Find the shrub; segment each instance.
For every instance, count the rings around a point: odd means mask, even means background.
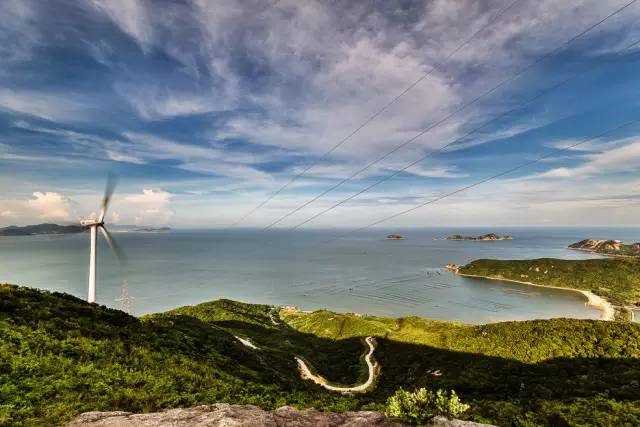
[[[453,390],[449,393],[444,390],[440,389],[435,392],[422,388],[412,392],[406,391],[401,388],[392,396],[387,400],[386,415],[401,418],[403,421],[411,423],[423,423],[439,415],[449,418],[456,418],[469,409],[469,405],[462,402]]]

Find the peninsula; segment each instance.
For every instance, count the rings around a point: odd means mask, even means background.
[[[640,307],[640,260],[624,258],[608,259],[569,260],[549,258],[527,260],[510,260],[478,259],[463,266],[451,265],[446,266],[455,273],[464,276],[508,281],[540,286],[573,290],[582,293],[588,299],[588,304],[600,308],[603,312],[603,320],[630,320],[633,315],[633,309]]]
[[[640,242],[630,244],[626,244],[619,240],[610,240],[586,239],[579,242],[569,245],[568,248],[578,250],[590,252],[603,255],[613,256],[640,257]]]
[[[0,236],[20,236],[43,235],[70,234],[74,234],[83,232],[88,230],[86,228],[79,225],[62,225],[47,223],[24,226],[11,226],[0,228]]]
[[[510,240],[514,239],[510,236],[500,236],[494,233],[489,233],[479,236],[464,236],[458,234],[446,237],[446,240],[460,240],[481,241],[487,241]]]

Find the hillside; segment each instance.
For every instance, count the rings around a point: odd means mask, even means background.
[[[454,389],[471,407],[465,418],[500,425],[585,425],[597,420],[600,425],[640,425],[640,324],[563,319],[523,322],[509,322],[478,326],[431,321],[414,317],[396,319],[333,313],[325,311],[310,313],[221,300],[138,318],[66,295],[0,284],[0,420],[9,425],[50,425],[68,421],[81,413],[94,410],[144,412],[222,402],[256,405],[267,410],[287,405],[333,411],[383,409],[387,398],[399,388],[412,389],[418,387]],[[348,396],[330,392],[300,378],[293,355],[303,356],[323,375],[335,383],[354,384],[365,374],[362,362],[363,336],[376,336],[377,345],[374,356],[382,367],[382,374],[372,392]],[[236,337],[252,342],[258,350],[243,345]]]
[[[44,224],[21,226],[12,226],[0,228],[0,236],[23,236],[49,234],[73,234],[82,232],[87,230],[86,228],[78,225],[69,225],[65,226],[61,225],[44,223]]]
[[[585,290],[605,298],[612,303],[620,307],[629,306],[640,306],[640,261],[633,259],[603,259],[569,260],[544,258],[529,260],[502,260],[484,259],[476,260],[458,269],[459,274],[482,276],[492,278],[529,282],[537,284]]]
[[[626,244],[618,240],[608,240],[586,239],[579,242],[567,246],[572,249],[581,250],[611,256],[631,256],[640,257],[640,243]]]

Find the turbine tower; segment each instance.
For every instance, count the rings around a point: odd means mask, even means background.
[[[99,217],[96,219],[87,219],[79,221],[81,225],[90,228],[90,249],[89,272],[88,302],[93,303],[96,298],[96,265],[98,228],[100,230],[110,247],[115,253],[121,264],[125,264],[126,260],[124,254],[105,227],[104,221],[109,203],[115,188],[116,180],[110,175],[109,175]]]

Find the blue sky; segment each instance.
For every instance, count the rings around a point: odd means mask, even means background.
[[[237,220],[313,161],[318,164],[241,225],[265,226],[463,106],[625,4],[621,1],[522,0],[445,63],[446,56],[512,0],[458,1],[239,1],[235,2],[114,0],[56,1],[0,0],[0,226],[48,221],[71,222],[97,212],[106,175],[111,171],[121,178],[108,221],[122,223],[165,224],[180,227],[224,226]],[[491,123],[447,149],[307,225],[359,227],[541,155],[601,133],[640,116],[640,48],[625,49],[640,38],[640,4],[634,4],[512,81],[456,114],[399,151],[279,224],[290,227],[439,147],[465,136],[469,131],[517,106],[564,79],[572,78],[557,89]],[[388,226],[591,224],[637,224],[640,217],[640,125],[631,126],[490,183],[393,220]],[[435,71],[325,159],[322,155],[419,77],[441,62]]]

